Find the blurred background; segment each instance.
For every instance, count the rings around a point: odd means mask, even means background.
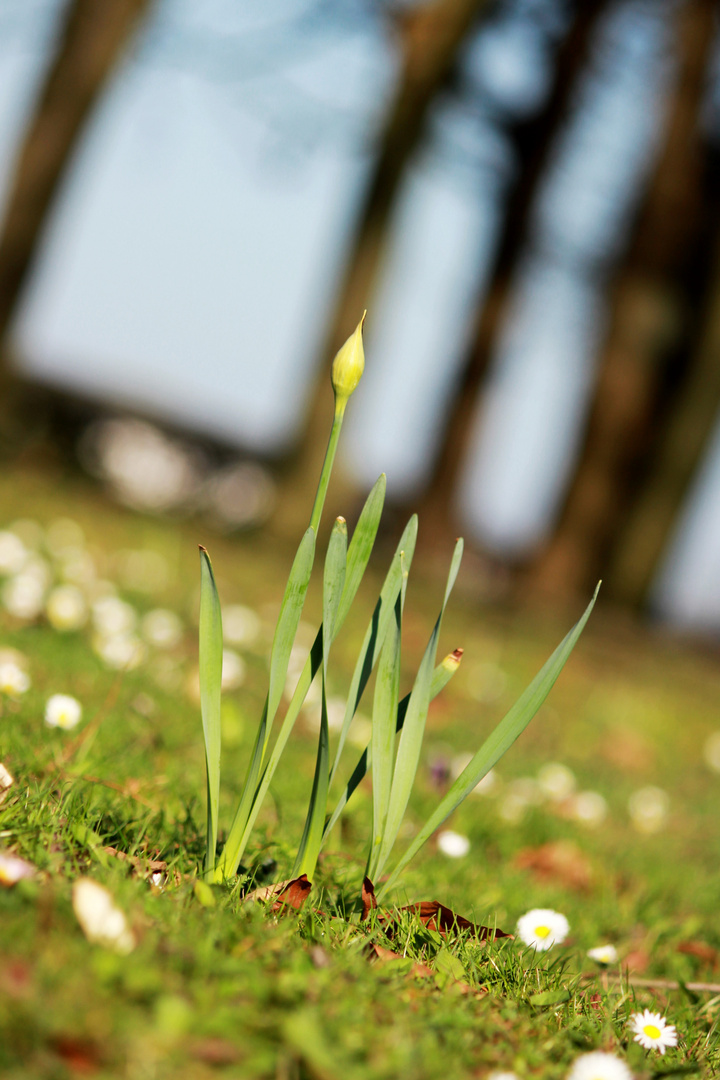
[[[7,460],[61,446],[129,505],[150,513],[203,512],[228,531],[264,525],[288,533],[304,524],[329,430],[331,357],[367,307],[365,376],[349,410],[341,461],[345,499],[359,498],[383,470],[396,514],[418,509],[427,553],[438,550],[445,568],[452,538],[462,531],[473,547],[475,579],[487,597],[587,598],[601,576],[606,600],[691,632],[717,636],[720,618],[720,14],[713,0],[216,0],[4,0],[0,5],[0,451]]]

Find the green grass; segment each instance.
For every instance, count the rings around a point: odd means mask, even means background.
[[[17,702],[1,699],[0,758],[17,781],[0,809],[0,843],[38,866],[37,878],[0,891],[0,1070],[8,1077],[368,1077],[472,1077],[500,1069],[540,1078],[563,1077],[578,1054],[595,1047],[618,1052],[638,1076],[678,1070],[711,1077],[720,1066],[720,994],[640,985],[637,980],[720,983],[718,776],[702,762],[703,741],[716,728],[720,674],[713,656],[678,649],[668,638],[645,636],[597,611],[544,708],[499,766],[503,784],[497,797],[471,795],[446,825],[470,839],[469,855],[450,860],[430,841],[405,872],[390,901],[440,900],[471,920],[509,930],[529,907],[551,907],[566,914],[572,930],[566,943],[538,956],[510,940],[480,946],[465,935],[449,942],[403,913],[391,943],[375,920],[359,926],[358,903],[372,813],[371,788],[363,783],[321,855],[317,878],[320,890],[300,915],[277,918],[257,904],[243,904],[236,887],[215,886],[212,907],[202,905],[193,887],[205,849],[205,778],[199,702],[189,689],[197,663],[198,541],[211,548],[223,606],[237,601],[258,610],[268,630],[243,653],[247,671],[243,688],[224,694],[220,823],[232,821],[264,698],[269,637],[293,553],[271,534],[234,540],[212,535],[200,522],[160,522],[121,511],[77,477],[28,469],[5,470],[0,481],[0,527],[22,516],[47,524],[63,515],[79,522],[102,577],[120,582],[126,549],[151,549],[164,557],[169,573],[153,593],[118,587],[140,613],[162,605],[180,613],[186,629],[180,644],[165,652],[150,648],[144,664],[122,675],[108,669],[93,650],[90,630],[61,635],[41,619],[29,626],[0,611],[0,648],[13,647],[28,658],[32,686]],[[440,766],[475,750],[560,641],[572,618],[489,612],[464,594],[462,573],[444,619],[439,655],[464,646],[462,669],[431,708],[420,769],[400,850],[446,791]],[[264,883],[288,877],[301,835],[317,754],[317,717],[298,721],[243,861]],[[593,829],[567,816],[568,807],[544,799],[510,822],[500,812],[512,783],[557,760],[607,800],[608,817]],[[105,883],[131,922],[139,944],[127,957],[86,942],[71,907],[71,883],[83,874]],[[329,696],[345,693],[385,565],[373,557],[371,582],[334,644]],[[443,581],[423,577],[416,566],[408,590],[403,631],[416,667],[442,597]],[[680,1046],[662,1057],[645,1052],[627,1036],[628,1014],[647,1005],[665,1013],[681,1034]],[[669,813],[659,832],[642,835],[629,823],[628,797],[651,784],[669,793]],[[83,724],[67,733],[43,725],[44,702],[55,692],[71,693],[83,703]],[[585,950],[603,942],[615,943],[629,977],[594,972]],[[160,892],[141,868],[147,858],[167,860],[169,878]],[[366,951],[371,940],[393,949],[402,959],[371,963]],[[313,584],[303,618],[315,629],[323,600]],[[139,869],[104,852],[105,844],[139,858]],[[408,690],[415,669],[402,670],[400,694]],[[412,974],[415,960],[432,968],[429,977]],[[360,709],[371,711],[372,685]],[[333,793],[348,779],[339,772]]]

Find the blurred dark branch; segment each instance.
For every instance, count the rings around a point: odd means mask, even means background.
[[[326,357],[327,361],[354,328],[364,308],[368,307],[388,241],[390,219],[406,168],[425,134],[430,106],[454,72],[462,46],[490,0],[431,0],[400,15],[396,27],[400,66],[396,93],[387,111],[374,169],[348,250],[346,269],[338,290],[334,316],[329,330]],[[326,363],[322,364],[310,404],[305,440],[296,459],[290,491],[303,503],[306,495],[296,478],[316,475],[324,450],[324,419],[330,407],[331,395]],[[298,504],[293,496],[280,500],[289,520],[293,520]]]
[[[697,251],[693,269],[707,261],[708,247],[711,259],[705,296],[687,305],[686,318],[699,331],[690,335],[689,361],[680,377],[667,380],[665,388],[665,414],[660,420],[643,479],[623,520],[615,542],[608,576],[615,596],[622,602],[636,606],[646,598],[685,502],[686,497],[712,441],[720,413],[720,160],[720,149],[715,145],[713,154],[715,167],[711,170],[706,188],[708,195],[702,231],[706,240],[704,261]]]
[[[451,401],[444,418],[438,454],[424,497],[424,516],[439,524],[451,521],[458,474],[466,455],[481,386],[499,335],[505,322],[516,270],[527,247],[535,198],[546,168],[572,107],[579,79],[583,75],[594,33],[608,0],[584,0],[575,6],[574,18],[556,49],[552,87],[541,112],[511,127],[509,132],[516,154],[517,169],[509,187],[503,212],[503,223],[488,282],[477,317],[468,356],[454,389]]]
[[[60,184],[65,174],[85,121],[139,21],[150,7],[150,0],[73,0],[68,5],[54,56],[51,61],[16,164],[0,236],[0,344],[4,344],[9,324],[22,289],[29,275],[41,235]]]
[[[606,593],[614,594],[615,579],[605,574],[614,540],[622,531],[622,523],[648,463],[672,365],[685,357],[692,299],[684,281],[695,245],[702,247],[702,208],[703,146],[699,118],[705,95],[716,25],[717,8],[714,0],[688,0],[679,8],[676,41],[678,56],[677,71],[668,104],[663,137],[656,162],[612,289],[612,321],[602,353],[583,449],[554,535],[532,570],[532,582],[543,592],[559,595],[587,591],[600,575],[606,577]]]

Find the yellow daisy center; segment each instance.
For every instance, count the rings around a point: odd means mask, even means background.
[[[643,1031],[646,1036],[652,1039],[656,1039],[660,1038],[661,1034],[661,1030],[655,1025],[651,1024],[647,1024],[643,1027]]]
[[[546,938],[550,935],[551,931],[549,927],[544,925],[536,926],[535,931],[536,936],[542,939]]]

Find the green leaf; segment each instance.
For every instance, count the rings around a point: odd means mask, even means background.
[[[253,826],[273,778],[283,752],[313,680],[322,665],[324,632],[320,627],[295,689],[269,759],[256,790],[250,800],[251,805],[242,834],[236,846],[236,853],[238,862],[245,849]],[[381,475],[367,499],[348,549],[345,585],[335,621],[335,635],[339,632],[366,568],[379,522],[385,490],[385,477]]]
[[[325,681],[323,676],[321,711],[321,720],[314,778],[309,807],[302,837],[292,874],[293,879],[305,873],[311,881],[314,873],[321,845],[326,812],[329,781],[329,735]]]
[[[386,634],[393,618],[394,606],[402,585],[403,567],[400,558],[403,554],[405,572],[409,572],[416,545],[418,521],[414,514],[408,522],[398,545],[364,638],[348,692],[346,708],[330,779],[332,784],[338,767],[349,727],[376,662]]]
[[[419,763],[430,700],[431,686],[443,614],[458,573],[463,551],[463,541],[458,539],[452,558],[442,606],[419,668],[411,694],[397,752],[390,799],[381,846],[376,866],[376,877],[381,874],[397,837],[407,806]]]
[[[316,535],[312,528],[308,528],[300,544],[291,569],[283,598],[273,641],[271,653],[268,698],[268,730],[266,734],[266,745],[272,723],[283,694],[289,661],[302,611],[314,561]]]
[[[308,527],[298,548],[287,582],[273,641],[270,662],[269,688],[240,802],[214,875],[215,880],[220,881],[234,874],[245,846],[248,823],[253,811],[258,812],[257,794],[272,724],[283,694],[291,650],[294,642],[313,566],[315,549],[315,532]]]
[[[366,500],[356,525],[347,553],[347,565],[344,588],[336,618],[336,635],[348,614],[366,569],[375,541],[381,518],[386,493],[386,477],[383,473],[376,482]]]
[[[344,587],[347,557],[347,527],[344,518],[337,518],[328,546],[323,579],[323,649],[321,703],[321,720],[315,771],[312,790],[302,838],[297,854],[292,878],[305,874],[312,880],[321,844],[327,806],[327,797],[329,781],[329,729],[327,715],[327,670],[329,653],[341,595]]]
[[[466,975],[465,969],[462,962],[447,946],[443,946],[436,954],[434,962],[435,971],[453,980],[458,981],[464,980]]]
[[[371,762],[371,748],[369,744],[362,753],[326,827],[323,838],[323,844],[351,796],[366,774]],[[431,685],[431,701],[439,694],[458,669],[463,651],[459,649],[447,655],[441,663],[435,668]],[[400,702],[398,707],[395,731],[399,732],[403,726],[411,694],[407,694]]]
[[[382,895],[392,888],[401,872],[427,840],[494,766],[519,736],[542,705],[560,673],[585,626],[595,603],[600,586],[599,582],[592,599],[580,619],[563,640],[525,691],[481,747],[457,779],[425,825],[419,832],[401,858],[377,895]]]
[[[571,996],[570,991],[566,989],[539,992],[532,995],[528,999],[530,1004],[537,1007],[550,1006],[561,1004],[570,1000]]]
[[[323,663],[326,674],[330,647],[334,638],[337,618],[345,583],[348,552],[347,525],[344,518],[339,517],[334,524],[330,539],[324,568],[323,589]]]
[[[201,585],[199,635],[199,673],[201,708],[206,760],[207,814],[205,872],[209,874],[214,870],[218,830],[221,743],[221,691],[223,640],[220,602],[209,556],[205,548],[200,547],[201,573]]]
[[[370,851],[366,874],[372,881],[376,875],[376,863],[382,841],[391,793],[400,677],[402,611],[405,588],[401,587],[394,609],[394,616],[381,651],[375,688],[372,719],[373,799],[373,819]]]

